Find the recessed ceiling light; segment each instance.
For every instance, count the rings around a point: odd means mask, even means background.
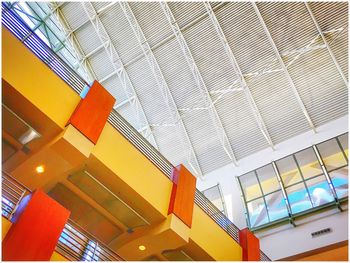
[[[146,250],[146,247],[142,245],[141,245],[137,248],[140,248],[138,249],[142,251]]]
[[[44,170],[45,170],[43,165],[39,165],[41,166],[37,166],[35,170],[36,170],[37,174],[38,172],[39,174],[44,172]]]

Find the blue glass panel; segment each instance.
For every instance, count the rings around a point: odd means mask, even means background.
[[[347,166],[340,169],[334,171],[330,173],[330,177],[332,178],[332,182],[335,188],[338,198],[342,198],[348,196],[348,166]]]
[[[267,211],[262,197],[258,199],[247,203],[248,213],[249,211],[250,223],[251,227],[255,227],[269,222],[268,221]]]
[[[298,213],[306,210],[312,208],[312,204],[311,203],[306,189],[303,183],[299,183],[299,184],[286,188],[287,195],[291,208],[293,214]]]
[[[270,221],[271,222],[288,216],[288,212],[285,200],[281,191],[280,191],[270,194],[265,197],[267,205]]]
[[[308,187],[312,202],[314,207],[334,201],[334,197],[327,181],[326,182],[326,178],[323,175],[307,181],[306,182],[306,183]]]

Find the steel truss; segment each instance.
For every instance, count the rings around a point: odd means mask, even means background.
[[[126,2],[119,2],[121,8],[132,29],[137,40],[141,48],[153,74],[159,89],[171,114],[171,120],[173,123],[173,125],[179,127],[178,131],[187,160],[189,164],[197,175],[201,177],[203,176],[199,163],[192,144],[190,140],[185,126],[182,120],[173,97],[162,73],[158,63],[145,36],[128,3]]]
[[[107,32],[96,11],[91,2],[81,2],[82,5],[88,17],[94,28],[96,33],[99,38],[106,53],[114,69],[114,74],[116,74],[120,81],[122,85],[124,91],[127,97],[127,100],[131,106],[137,122],[140,127],[146,127],[146,129],[142,129],[142,133],[141,134],[145,137],[158,149],[157,144],[150,127],[146,116],[138,97],[134,87],[127,73],[119,55],[114,46]],[[122,101],[123,105],[126,104]],[[151,136],[148,138],[145,136]],[[99,46],[97,49],[100,50]]]
[[[66,36],[68,43],[73,47],[73,51],[80,62],[76,67],[75,69],[77,69],[81,67],[86,70],[88,79],[89,83],[90,82],[95,79],[97,79],[96,75],[93,70],[88,60],[84,59],[84,53],[82,50],[81,46],[76,38],[74,33],[62,12],[61,9],[62,3],[60,6],[58,3],[54,2],[48,2],[49,7],[53,10],[53,13],[56,17],[62,26],[62,29]]]
[[[183,53],[191,71],[194,78],[196,84],[201,94],[204,99],[206,107],[208,108],[208,112],[213,123],[220,141],[226,153],[236,167],[237,165],[237,161],[230,143],[225,130],[224,129],[211,97],[205,83],[197,66],[183,35],[167,3],[165,2],[159,2],[164,13],[169,23]]]
[[[258,18],[269,41],[279,62],[282,67],[286,77],[288,81],[296,99],[305,117],[308,122],[310,127],[314,133],[316,133],[316,129],[306,109],[305,105],[304,105],[300,96],[292,79],[284,62],[270,33],[257,6],[254,2],[251,2],[252,5]]]
[[[306,2],[304,3],[310,16],[312,19],[316,28],[317,28],[318,32],[326,46],[329,53],[331,57],[333,62],[337,69],[344,82],[345,85],[348,89],[348,82],[339,64],[336,59],[334,54],[331,49],[320,27],[308,3]]]
[[[239,83],[243,90],[244,94],[259,128],[264,137],[270,146],[274,149],[274,145],[262,117],[261,116],[258,108],[251,93],[247,83],[244,77],[235,57],[231,49],[224,33],[221,27],[209,2],[204,2],[204,4],[210,19],[218,35],[233,68],[235,72],[239,77],[238,78]]]

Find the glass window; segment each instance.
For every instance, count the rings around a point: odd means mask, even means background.
[[[256,176],[254,171],[252,172],[251,172],[239,177],[240,182],[246,199],[246,201],[248,201],[256,198],[262,196],[262,195]]]
[[[287,209],[285,200],[283,196],[282,191],[278,191],[268,195],[265,198],[269,215],[270,221],[273,221],[278,219],[283,218],[288,216],[288,211]]]
[[[336,169],[345,165],[347,165],[347,162],[335,138],[330,140],[326,141],[317,145],[317,149],[319,150],[320,154],[325,166],[327,169],[327,171],[331,171]]]
[[[299,165],[301,171],[305,180],[306,179],[322,174],[323,174],[321,167],[319,163],[316,155],[313,149],[312,148],[308,148],[306,149],[301,151],[295,154],[294,154],[296,158]]]
[[[310,193],[312,202],[314,207],[334,201],[334,198],[332,192],[326,179],[323,175],[320,176],[306,181],[306,183]]]
[[[277,161],[276,162],[277,167],[285,187],[296,183],[302,181],[302,178],[299,171],[296,163],[292,155],[284,158]]]
[[[309,196],[303,182],[298,184],[294,185],[287,188],[286,189],[288,200],[290,204],[291,208],[293,214],[301,212],[306,210],[312,208],[312,205],[310,201]]]
[[[348,157],[348,133],[347,133],[345,134],[344,134],[338,137],[338,139],[347,157]]]
[[[329,173],[330,176],[334,187],[336,191],[338,198],[342,198],[348,196],[348,166],[335,170]]]
[[[275,191],[280,189],[279,183],[277,179],[277,177],[271,164],[270,164],[256,170],[261,186],[262,190],[263,190],[264,194],[267,194]]]
[[[219,184],[202,191],[203,194],[224,214],[227,215],[225,207],[224,201],[220,188]]]
[[[263,198],[260,198],[258,199],[247,203],[248,213],[249,213],[250,223],[251,227],[255,227],[263,224],[268,223],[268,219],[267,212]]]

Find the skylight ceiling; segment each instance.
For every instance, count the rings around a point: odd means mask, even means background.
[[[184,163],[195,175],[202,175],[230,163],[239,164],[242,158],[304,132],[315,129],[319,126],[347,114],[348,74],[348,2],[318,2],[306,4],[299,2],[261,2],[257,3],[243,2],[206,3],[172,2],[163,3],[153,2],[82,2],[48,3],[51,13],[61,24],[66,41],[73,47],[78,63],[86,72],[87,80],[97,79],[118,100],[114,108],[125,118],[167,158],[174,164]]]

